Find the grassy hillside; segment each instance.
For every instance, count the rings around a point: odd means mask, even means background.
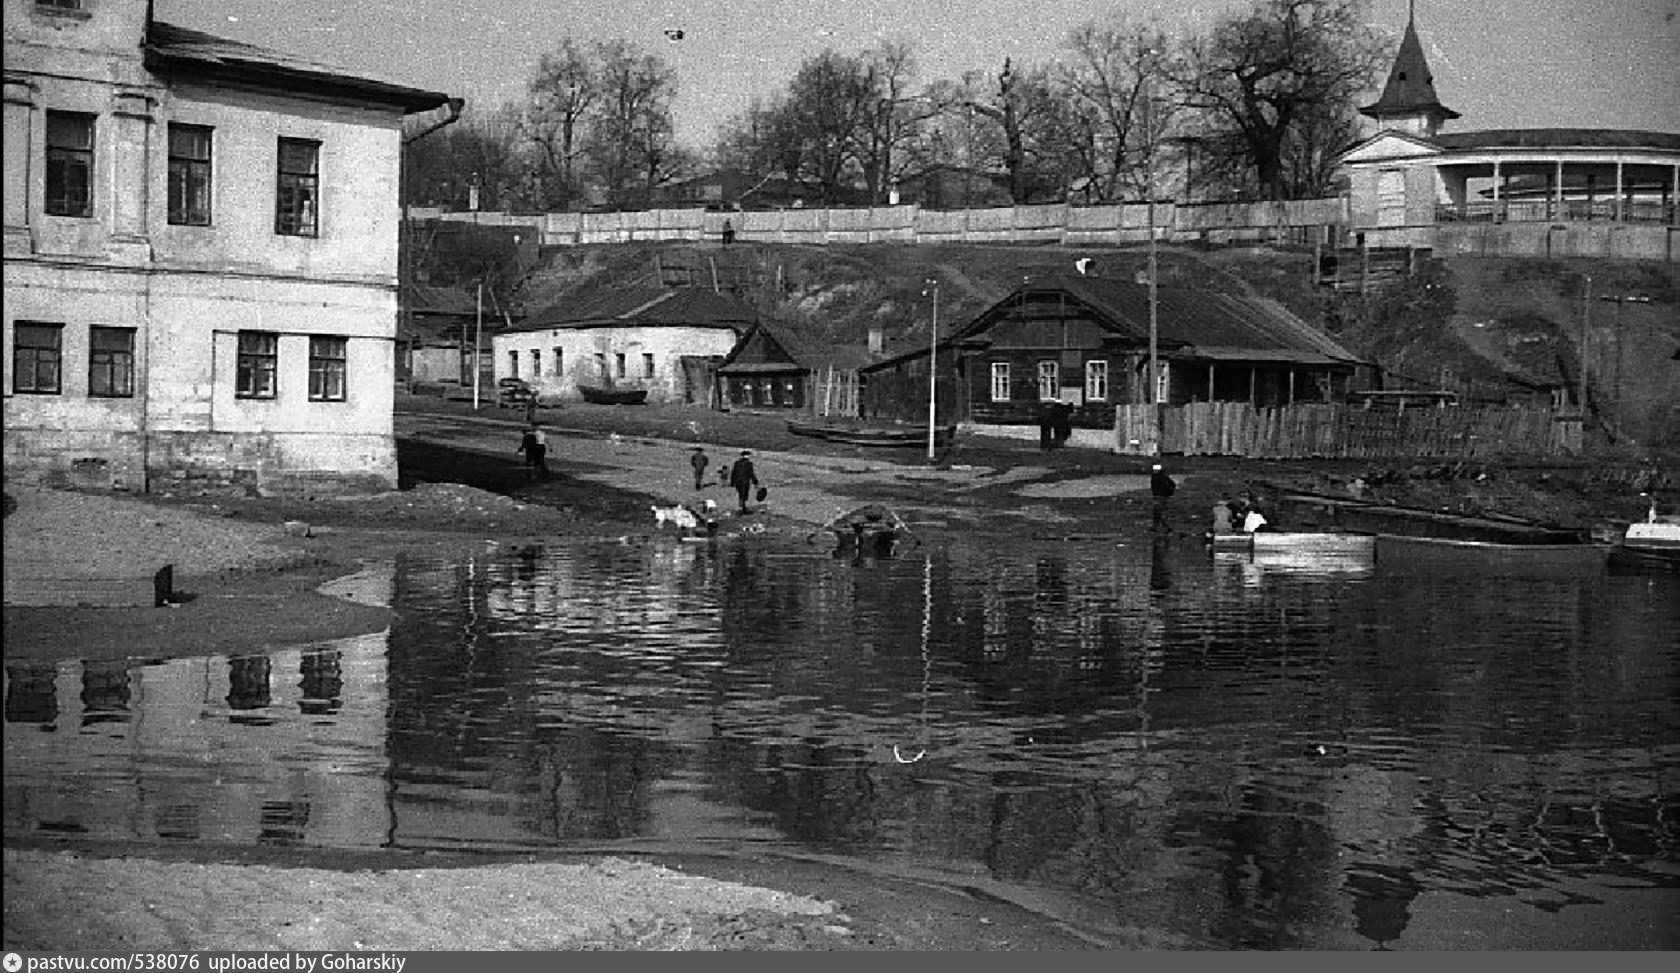
[[[1406,283],[1373,296],[1338,295],[1314,283],[1312,252],[1265,247],[1198,250],[1162,247],[1158,255],[1163,280],[1259,295],[1278,301],[1389,370],[1431,382],[1469,383],[1488,388],[1507,385],[1510,374],[1543,384],[1579,375],[1583,309],[1587,322],[1589,403],[1603,422],[1598,432],[1613,442],[1680,447],[1680,363],[1669,360],[1680,344],[1680,275],[1672,264],[1465,258],[1430,261]],[[1147,268],[1147,248],[998,245],[795,245],[740,243],[729,246],[653,244],[552,248],[528,282],[521,297],[528,308],[547,307],[573,293],[654,280],[730,290],[794,334],[811,365],[859,363],[872,326],[881,328],[889,355],[925,346],[934,308],[925,280],[938,279],[940,331],[956,328],[1004,297],[1027,276],[1075,272],[1074,261],[1089,257],[1088,273],[1130,278]],[[1603,300],[1604,295],[1645,298],[1644,302]]]

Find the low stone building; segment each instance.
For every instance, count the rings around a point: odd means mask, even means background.
[[[48,3],[5,0],[4,207],[4,457],[8,478],[73,481],[128,490],[392,488],[397,476],[392,414],[397,305],[399,159],[404,115],[460,106],[442,94],[351,76],[324,65],[156,21],[144,0]]]
[[[519,378],[535,386],[544,401],[581,399],[580,386],[646,389],[648,402],[706,404],[713,400],[709,371],[725,358],[757,320],[756,312],[733,298],[702,288],[668,288],[650,284],[567,298],[492,337],[496,379]]]

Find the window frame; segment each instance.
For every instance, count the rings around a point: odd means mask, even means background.
[[[529,350],[531,369],[531,378],[534,380],[541,377],[541,348],[534,347]]]
[[[167,127],[167,221],[170,225],[191,226],[212,226],[213,200],[213,166],[214,148],[213,127],[195,124],[170,122]],[[183,136],[201,135],[203,139],[202,158],[177,151],[177,132]]]
[[[1085,401],[1109,401],[1110,377],[1109,361],[1102,359],[1092,359],[1085,363]]]
[[[615,378],[624,380],[627,376],[627,357],[625,353],[618,351],[615,355]]]
[[[519,352],[516,348],[508,350],[509,368],[509,378],[520,378]]]
[[[642,353],[643,375],[643,380],[652,380],[655,376],[656,372],[655,367],[655,357],[653,353],[649,352]]]
[[[93,200],[95,188],[97,133],[97,114],[83,112],[49,109],[46,113],[44,214],[50,216],[85,219],[93,217]],[[86,126],[86,147],[54,144],[55,121],[83,121]],[[68,184],[67,165],[79,163],[83,173],[78,207]]]
[[[13,389],[14,394],[63,395],[63,323],[28,320],[16,320],[13,325]],[[26,328],[33,333],[52,334],[51,344],[23,344],[22,339]],[[42,369],[50,369],[50,379],[42,381]],[[29,381],[25,382],[26,364]]]
[[[125,327],[94,325],[89,330],[88,363],[88,394],[90,398],[133,398],[135,377],[135,340],[138,329]],[[119,347],[100,348],[102,336],[120,336],[125,339]]]
[[[320,159],[322,143],[318,140],[280,136],[277,143],[275,213],[274,231],[276,235],[309,238],[319,238],[320,202]],[[310,153],[309,171],[293,171],[288,169],[287,149],[309,148]]]
[[[562,346],[554,346],[552,349],[552,374],[557,378],[563,375],[564,352]]]
[[[235,398],[245,400],[273,400],[278,398],[278,380],[279,334],[273,331],[253,330],[241,330],[236,333],[236,369]],[[253,346],[262,341],[267,345],[247,348],[248,339]],[[267,380],[266,389],[259,382],[264,376]]]
[[[1052,359],[1038,361],[1036,370],[1039,401],[1046,401],[1059,398],[1060,388],[1060,362]]]
[[[309,375],[308,398],[310,402],[347,402],[348,350],[348,337],[340,335],[310,335],[309,340]]]
[[[990,397],[992,402],[1004,402],[1011,401],[1010,376],[1010,363],[1006,361],[990,362]]]

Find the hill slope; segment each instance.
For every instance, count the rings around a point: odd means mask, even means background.
[[[1414,379],[1488,389],[1510,387],[1510,376],[1540,385],[1573,382],[1579,371],[1583,308],[1587,322],[1589,403],[1610,440],[1680,447],[1680,363],[1669,358],[1680,345],[1680,273],[1673,265],[1630,262],[1463,258],[1429,261],[1415,278],[1373,296],[1340,295],[1315,284],[1312,252],[1263,247],[1202,250],[1161,247],[1158,256],[1162,279],[1274,299],[1388,370]],[[927,280],[939,280],[939,328],[943,334],[975,317],[1029,276],[1073,273],[1075,260],[1090,258],[1087,272],[1106,277],[1132,277],[1147,270],[1147,248],[947,244],[800,245],[739,243],[730,246],[647,243],[548,249],[520,295],[527,308],[547,307],[575,293],[652,281],[729,290],[795,335],[811,366],[854,367],[865,360],[870,330],[880,329],[887,356],[926,346],[934,312]],[[1646,299],[1604,302],[1605,295]]]

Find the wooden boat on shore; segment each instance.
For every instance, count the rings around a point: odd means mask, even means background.
[[[596,404],[624,405],[643,404],[649,392],[646,388],[619,387],[604,387],[579,384],[578,388],[585,402]]]
[[[1605,568],[1612,545],[1582,542],[1566,543],[1510,543],[1390,534],[1376,536],[1375,561],[1379,572],[1435,572],[1467,569],[1483,576],[1547,576],[1597,573]]]
[[[884,425],[867,425],[839,422],[788,420],[787,425],[789,432],[802,436],[851,445],[881,447],[900,447],[925,445],[928,438],[927,428],[906,424]],[[934,439],[936,448],[947,447],[954,438],[956,427],[952,424],[935,428]]]

